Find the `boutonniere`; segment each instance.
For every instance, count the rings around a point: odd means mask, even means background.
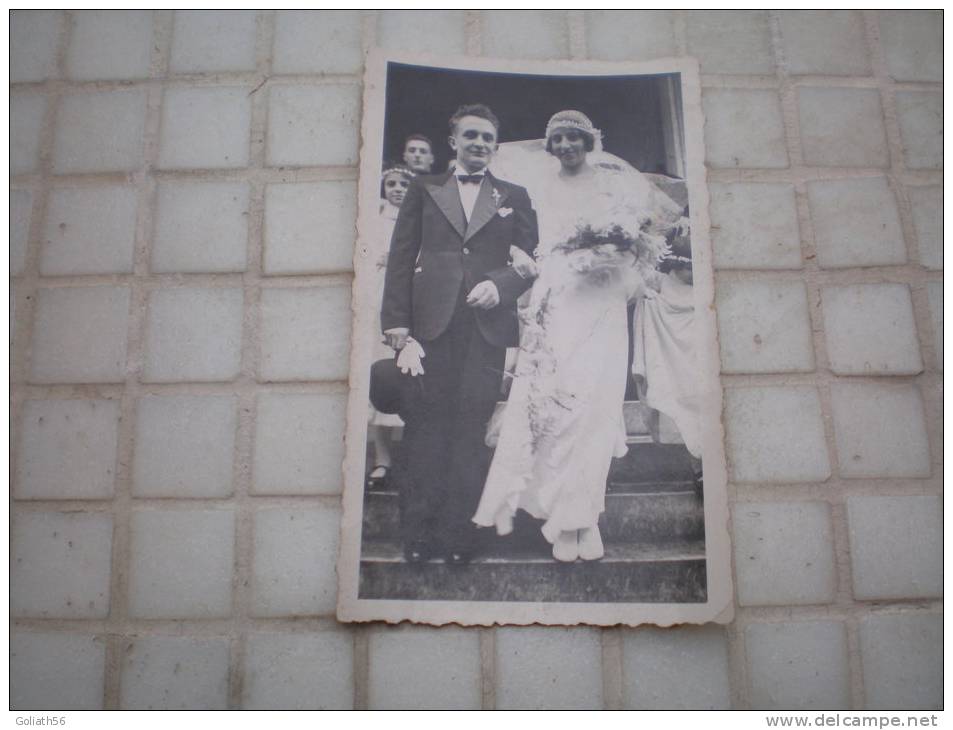
[[[499,207],[501,196],[498,190],[494,186],[491,196],[493,199],[496,207]]]
[[[513,213],[513,209],[508,207],[498,208],[498,214],[501,218],[505,218]]]

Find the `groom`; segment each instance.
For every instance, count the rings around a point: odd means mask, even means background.
[[[405,196],[394,230],[387,267],[381,319],[388,345],[400,351],[411,337],[423,348],[423,375],[403,377],[400,415],[406,423],[400,457],[392,475],[400,496],[401,529],[406,560],[419,563],[441,553],[451,564],[466,565],[475,553],[475,527],[470,520],[476,509],[488,469],[490,453],[485,444],[486,427],[500,393],[506,347],[518,345],[516,300],[532,283],[507,264],[511,245],[530,255],[538,243],[536,217],[525,189],[493,177],[487,167],[497,147],[499,120],[487,106],[478,104],[461,106],[451,118],[449,144],[457,159],[451,172],[414,178]]]

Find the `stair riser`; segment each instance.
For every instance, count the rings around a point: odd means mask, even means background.
[[[482,563],[461,567],[432,563],[425,565],[368,561],[361,561],[359,597],[369,599],[489,601],[631,602],[646,603],[670,602],[681,603],[705,602],[707,594],[706,564],[704,558],[634,563],[578,563],[565,565],[556,563]]]
[[[606,510],[599,523],[605,542],[670,542],[674,539],[701,540],[704,536],[704,518],[702,504],[693,494],[676,493],[672,494],[638,495],[607,495]],[[363,537],[371,540],[397,539],[399,535],[399,517],[396,494],[369,494],[365,501]],[[530,523],[529,529],[538,529],[538,523]]]

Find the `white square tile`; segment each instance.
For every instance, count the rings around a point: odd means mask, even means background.
[[[82,173],[128,171],[138,169],[142,163],[146,102],[145,92],[137,90],[121,90],[68,94],[61,99],[56,120],[56,136],[53,153],[53,166],[56,173]]]
[[[775,70],[771,44],[768,12],[761,10],[705,11],[687,11],[685,20],[688,54],[700,60],[702,73],[732,74],[774,74]]]
[[[346,403],[343,395],[327,394],[259,394],[257,402],[252,492],[256,494],[340,494],[342,487],[342,469]]]
[[[601,709],[603,705],[601,640],[598,629],[586,627],[502,627],[496,630],[496,701],[498,710],[560,710]]]
[[[129,575],[129,614],[136,618],[198,619],[227,617],[231,614],[235,519],[232,510],[135,510],[131,519],[131,553]]]
[[[40,135],[42,131],[48,101],[44,95],[35,93],[20,93],[10,95],[10,109],[9,113],[10,171],[12,175],[37,171],[39,163],[40,147]]]
[[[854,596],[858,600],[937,598],[943,595],[943,506],[940,496],[914,496],[910,497],[852,497],[847,499],[847,508]]]
[[[824,482],[831,474],[819,398],[816,388],[805,386],[770,386],[754,388],[730,388],[725,390],[725,420],[730,478],[739,482]]]
[[[268,164],[276,166],[353,165],[358,161],[358,133],[360,122],[360,98],[358,85],[329,85],[315,86],[300,85],[290,86],[272,86],[269,91],[269,122],[266,147]]]
[[[798,88],[798,99],[801,139],[805,164],[809,165],[851,167],[887,167],[889,163],[880,94],[877,89],[823,88]]]
[[[119,418],[119,405],[117,400],[32,400],[25,403],[22,418],[20,436],[17,446],[16,474],[14,494],[17,499],[102,499],[114,496]]]
[[[815,234],[817,261],[822,268],[833,268],[901,264],[906,262],[906,250],[895,196],[883,176],[857,179],[816,181],[808,183],[808,195]]]
[[[260,378],[266,381],[340,380],[347,379],[351,319],[350,298],[350,287],[345,285],[316,288],[301,288],[263,289],[261,299],[261,347]]]
[[[943,282],[928,282],[926,285],[928,300],[934,332],[935,342],[934,342],[937,355],[937,367],[942,370],[943,368]]]
[[[840,472],[846,478],[897,478],[929,476],[931,471],[929,449],[925,424],[923,405],[919,391],[913,385],[869,384],[838,382],[832,386],[832,411]]]
[[[282,10],[276,12],[272,66],[275,73],[357,73],[361,70],[363,59],[361,35],[361,13],[357,10],[304,10],[298,11]]]
[[[921,372],[923,368],[909,288],[906,284],[864,284],[842,287],[823,287],[821,292],[827,348],[832,371],[841,375],[866,375],[915,374]]]
[[[543,59],[566,58],[568,54],[568,23],[565,11],[547,10],[491,10],[482,12],[482,31],[483,53],[488,56],[506,58],[528,58]]]
[[[40,272],[44,275],[68,275],[129,273],[133,271],[137,209],[137,192],[134,187],[123,185],[111,185],[101,187],[55,188],[51,191],[44,225],[40,263]]]
[[[11,10],[9,21],[10,25],[10,82],[37,82],[56,77],[57,73],[56,55],[59,38],[64,19],[62,11],[48,10],[22,10]]]
[[[711,234],[715,267],[722,269],[793,269],[802,267],[799,229],[794,187],[785,183],[709,183],[710,196]]]
[[[866,616],[860,623],[860,644],[864,683],[865,709],[869,711],[919,711],[943,709],[943,616],[934,614],[903,613]]]
[[[733,511],[733,525],[735,560],[738,582],[738,601],[741,606],[820,604],[833,602],[836,586],[836,575],[830,505],[820,502],[786,503],[744,502],[735,504]]]
[[[109,613],[111,561],[113,522],[111,515],[49,512],[22,512],[13,516],[11,532],[10,613],[15,617],[78,619],[105,619]]]
[[[943,16],[940,10],[879,10],[878,15],[881,37],[889,73],[896,81],[916,81],[939,82],[943,80]]]
[[[257,13],[253,10],[176,10],[175,14],[169,68],[174,73],[247,71],[256,69],[256,56],[255,45],[257,29]]]
[[[187,273],[244,271],[246,267],[249,202],[248,183],[163,182],[159,184],[155,238],[152,250],[151,269],[156,272],[183,272]]]
[[[250,89],[242,87],[220,88],[178,88],[166,90],[163,101],[158,165],[163,169],[239,168],[247,166],[249,159],[251,108]]]
[[[262,509],[254,517],[254,549],[251,589],[251,609],[254,616],[307,616],[333,614],[335,609],[337,586],[336,567],[340,525],[340,510],[336,507],[319,506],[314,508]]]
[[[105,645],[101,639],[92,636],[60,632],[40,632],[14,631],[10,641],[10,709],[20,712],[29,711],[48,711],[52,706],[60,710],[103,710],[104,693]]]
[[[129,287],[89,287],[40,289],[37,294],[31,355],[31,381],[43,383],[121,383],[125,378],[127,332],[130,298]]]
[[[588,55],[593,58],[609,60],[643,60],[676,55],[674,31],[674,13],[670,10],[595,10],[586,12],[587,45]]]
[[[751,708],[758,710],[798,711],[848,709],[850,705],[850,687],[846,631],[842,623],[833,621],[814,621],[795,623],[758,623],[749,625],[745,633]]]
[[[227,381],[236,377],[240,372],[243,313],[243,291],[237,288],[174,288],[153,291],[150,296],[147,327],[144,378],[148,382],[209,381]]]
[[[905,164],[912,169],[943,169],[943,97],[941,93],[918,92],[897,92],[896,100]]]
[[[809,371],[814,369],[813,347],[806,288],[802,282],[725,281],[718,284],[716,294],[720,347],[723,372],[740,373]]]
[[[370,663],[368,683],[369,710],[480,710],[482,701],[482,684],[479,634],[471,629],[455,627],[385,627],[375,630],[369,637],[369,651]]]
[[[943,188],[936,186],[927,187],[911,187],[907,188],[916,233],[919,252],[920,262],[924,267],[934,270],[942,270],[943,266],[942,208],[943,196]]]
[[[780,10],[778,14],[788,73],[796,74],[869,75],[870,69],[864,32],[864,22],[861,12],[853,10]]]
[[[666,628],[646,627],[625,633],[623,647],[623,687],[625,710],[725,710],[730,708],[730,688],[726,637],[723,628],[713,626]]]
[[[274,184],[266,186],[264,271],[268,274],[298,274],[352,271],[355,240],[356,200],[356,185],[348,181],[327,181],[312,183],[290,184]]]
[[[132,79],[148,77],[153,43],[153,12],[148,10],[80,10],[72,12],[72,25],[66,61],[68,77],[79,80],[114,79]]]
[[[706,89],[703,94],[703,107],[705,118],[706,159],[713,167],[728,168],[786,168],[788,163],[780,101],[777,92],[771,90],[727,89]]]
[[[10,276],[16,276],[20,275],[25,271],[30,224],[32,216],[33,194],[30,190],[10,190],[10,252],[9,256]]]
[[[153,636],[124,641],[119,706],[121,710],[226,710],[228,705],[229,669],[229,640],[225,638],[205,638],[181,636]]]
[[[222,498],[232,494],[233,461],[237,424],[237,399],[232,396],[143,396],[138,403],[132,494],[139,497],[193,497]]]
[[[248,639],[245,655],[243,710],[349,710],[353,708],[353,637],[346,629],[310,633],[268,634],[252,634]]]
[[[383,48],[401,51],[413,51],[434,53],[463,54],[466,50],[465,27],[465,13],[461,10],[445,10],[430,9],[426,10],[378,10],[378,24],[377,45]]]

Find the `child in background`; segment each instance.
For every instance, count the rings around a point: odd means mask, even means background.
[[[376,300],[379,316],[374,318],[375,336],[380,341],[379,307],[383,294],[386,266],[391,239],[399,210],[411,180],[416,174],[402,165],[386,167],[382,174],[379,228],[374,238],[375,249],[371,253],[375,264]],[[399,416],[380,412],[371,405],[369,416],[369,439],[374,445],[374,466],[367,477],[367,487],[379,489],[385,487],[392,462],[391,449],[395,431],[404,425]],[[374,360],[393,358],[395,354],[391,348],[379,341],[372,356]]]

